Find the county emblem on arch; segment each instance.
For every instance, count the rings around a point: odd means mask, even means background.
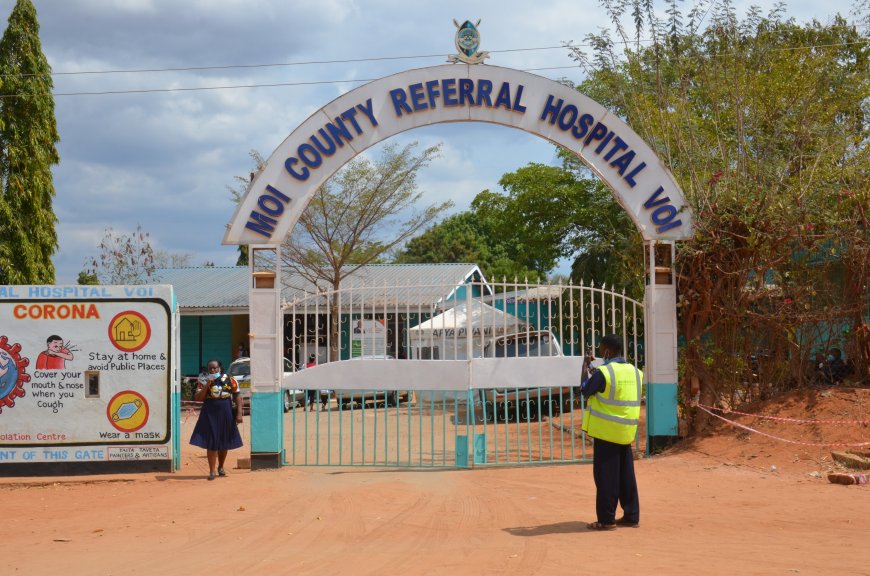
[[[10,408],[14,407],[16,398],[24,397],[25,393],[23,385],[30,380],[30,375],[25,372],[30,360],[20,356],[21,347],[19,344],[10,345],[7,337],[3,334],[0,338],[0,414],[4,406]]]
[[[480,25],[481,19],[475,24],[468,20],[460,25],[455,19],[453,21],[457,29],[455,37],[455,44],[459,54],[449,55],[449,61],[454,63],[463,62],[470,64],[477,64],[482,62],[489,57],[489,53],[477,51],[480,45],[480,34],[477,28]]]

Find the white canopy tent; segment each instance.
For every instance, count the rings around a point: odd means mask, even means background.
[[[460,360],[483,357],[486,346],[495,338],[505,335],[525,332],[534,328],[516,316],[510,314],[477,300],[464,302],[409,329],[408,336],[412,359],[451,359]]]

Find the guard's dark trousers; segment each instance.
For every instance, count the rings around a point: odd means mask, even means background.
[[[598,523],[609,525],[615,523],[617,503],[622,507],[626,520],[633,523],[639,522],[639,499],[633,461],[632,445],[622,445],[594,438],[593,473],[597,491],[596,500],[596,510]]]

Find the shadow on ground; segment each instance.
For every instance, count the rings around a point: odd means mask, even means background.
[[[568,521],[537,526],[525,527],[510,527],[502,529],[511,535],[525,537],[540,536],[554,534],[560,534],[582,532],[588,532],[587,523],[579,521]]]

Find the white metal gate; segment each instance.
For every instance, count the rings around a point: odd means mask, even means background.
[[[285,380],[284,462],[295,465],[440,467],[569,462],[586,460],[586,440],[581,431],[582,400],[577,392],[584,352],[596,348],[603,334],[621,334],[627,360],[644,368],[643,304],[603,286],[468,282],[461,285],[345,286],[335,292],[301,293],[284,304],[284,352],[298,370]]]

